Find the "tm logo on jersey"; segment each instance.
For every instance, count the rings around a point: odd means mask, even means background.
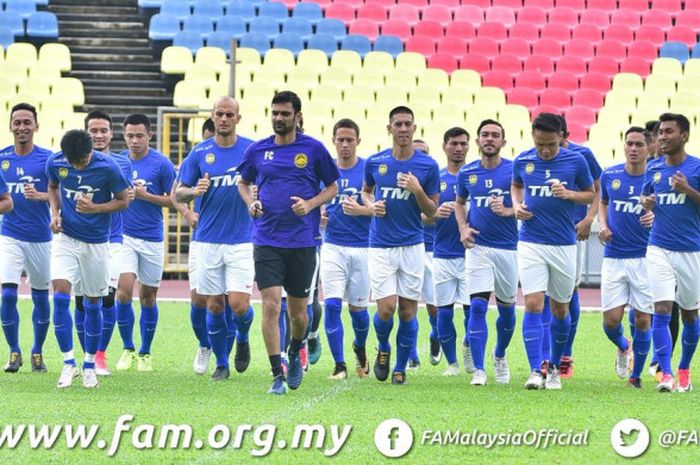
[[[495,188],[489,191],[486,196],[474,196],[473,198],[477,208],[489,208],[493,197],[501,197],[510,194],[510,191],[505,191],[501,189]]]
[[[12,194],[22,194],[25,192],[24,185],[27,184],[41,183],[41,179],[33,178],[33,176],[27,175],[28,176],[23,176],[19,178],[17,182],[7,182],[8,191]]]
[[[359,201],[360,194],[358,188],[349,187],[344,189],[342,193],[338,194],[337,196],[332,199],[331,204],[342,204],[345,200],[349,198],[353,198],[354,200]]]
[[[94,188],[91,186],[86,185],[78,186],[78,189],[69,189],[64,187],[64,191],[67,199],[72,199],[76,200],[81,197],[85,196],[90,199],[92,199],[95,193],[100,191],[100,188]]]
[[[407,200],[411,197],[411,192],[405,189],[400,188],[396,187],[380,187],[381,195],[381,199],[388,199]]]
[[[635,215],[641,215],[643,210],[642,204],[640,202],[640,196],[630,196],[629,201],[617,200],[613,200],[614,209],[616,212],[627,213]]]
[[[555,184],[567,185],[567,181],[561,182],[557,179],[552,178],[546,181],[547,185],[529,185],[528,187],[531,196],[536,197],[553,197],[551,186]]]
[[[656,193],[656,202],[660,205],[681,205],[685,204],[686,198],[686,194],[684,193],[668,192],[670,193]]]
[[[215,176],[210,177],[210,182],[214,188],[223,187],[232,187],[237,185],[240,179],[240,175],[236,173],[237,167],[234,167],[227,169],[226,174]]]

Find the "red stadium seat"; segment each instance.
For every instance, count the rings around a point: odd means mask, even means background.
[[[682,11],[681,0],[651,0],[652,9],[657,10],[664,10],[669,12],[674,16]]]
[[[469,3],[473,5],[477,6],[483,9],[488,8],[491,6],[491,0],[470,0]]]
[[[561,108],[568,108],[571,104],[571,100],[567,91],[563,89],[552,88],[548,88],[541,91],[539,101],[540,99],[540,105],[549,105]]]
[[[525,88],[515,88],[507,92],[507,103],[515,105],[515,104],[525,106],[530,112],[539,105],[538,96],[537,92],[531,89]]]
[[[422,36],[411,36],[405,43],[405,50],[407,51],[416,52],[424,55],[429,56],[436,53],[436,46],[434,37]]]
[[[517,38],[509,38],[501,44],[501,53],[525,57],[529,56],[531,53],[531,48],[529,44],[526,40]]]
[[[581,12],[586,9],[586,0],[556,0],[555,4],[557,9],[560,8],[567,7],[572,8],[579,12]]]
[[[542,9],[546,11],[554,10],[554,0],[524,0],[524,7],[537,7]]]
[[[423,20],[414,26],[414,35],[422,35],[432,37],[436,40],[444,36],[444,31],[443,26],[439,23],[435,21],[429,21]]]
[[[613,10],[617,8],[617,0],[587,0],[587,9],[599,9],[609,11]]]
[[[609,11],[605,10],[595,9],[587,9],[581,13],[580,18],[580,24],[591,24],[596,25],[603,28],[607,27],[610,23],[610,15]]]
[[[418,8],[412,5],[397,4],[390,7],[389,12],[389,18],[392,19],[402,20],[407,22],[413,26],[419,22],[419,12]]]
[[[658,27],[667,32],[673,27],[673,19],[671,15],[668,11],[660,10],[648,10],[643,12],[642,17],[642,25],[654,26]]]
[[[522,23],[528,23],[533,24],[537,26],[541,26],[547,23],[547,16],[546,11],[538,7],[525,6],[517,13],[517,24]]]
[[[511,75],[500,71],[493,70],[482,74],[482,82],[483,86],[499,87],[500,88],[507,92],[513,89],[513,79]]]
[[[417,6],[420,10],[421,9],[425,7],[429,4],[428,0],[401,0],[401,4]]]
[[[423,9],[422,16],[422,21],[435,21],[439,23],[444,27],[447,27],[452,21],[452,14],[450,8],[444,5],[432,4]]]
[[[622,25],[616,25],[607,27],[603,31],[603,35],[605,40],[616,40],[621,42],[627,45],[631,44],[635,39],[635,33],[630,27]],[[642,26],[637,32],[642,29]]]
[[[548,23],[542,27],[541,32],[541,39],[551,39],[562,42],[568,42],[571,38],[571,30],[568,26],[564,24],[552,23]]]
[[[373,0],[372,3],[378,4],[383,6],[388,9],[390,6],[396,3],[396,0]],[[335,2],[342,1],[349,1],[354,2],[358,0],[334,0]],[[358,4],[362,4],[361,0]]]
[[[596,111],[590,108],[582,107],[571,107],[566,110],[565,115],[568,124],[579,124],[583,126],[588,127],[592,126],[596,121]]]
[[[619,62],[626,57],[627,47],[621,42],[616,41],[612,40],[604,41],[597,45],[596,50],[596,56],[606,56],[614,59]]]
[[[491,61],[491,68],[493,72],[499,72],[511,76],[515,76],[523,71],[523,65],[521,57],[513,55],[500,54]],[[483,84],[487,86],[491,84]]]
[[[473,53],[488,57],[490,59],[491,59],[499,54],[499,46],[498,42],[493,39],[481,37],[477,37],[470,41],[469,48],[469,53],[472,54]]]
[[[360,6],[357,11],[357,18],[360,19],[371,20],[377,22],[382,22],[387,20],[388,14],[388,8],[382,5],[375,3],[365,3]]]
[[[531,117],[534,119],[538,114],[545,113],[563,114],[563,109],[554,106],[548,105],[539,105],[531,111]]]
[[[593,89],[580,89],[573,93],[572,106],[578,106],[591,108],[595,110],[602,108],[604,101],[604,93],[598,91]]]
[[[515,87],[520,88],[529,88],[538,91],[543,90],[546,86],[546,82],[544,76],[540,73],[530,71],[532,72],[525,72],[515,77]]]
[[[620,72],[623,72],[639,74],[640,76],[645,77],[650,73],[651,65],[652,61],[644,58],[629,56],[626,60],[622,61],[620,65]]]
[[[641,41],[637,40],[628,46],[628,51],[627,56],[641,58],[645,59],[650,62],[658,57],[658,48],[656,44],[648,41]]]
[[[471,69],[480,73],[484,73],[490,70],[490,60],[488,57],[478,54],[470,53],[460,58],[460,68],[467,69]]]
[[[686,44],[690,47],[694,46],[698,41],[698,37],[696,33],[693,29],[687,27],[681,26],[675,26],[668,31],[666,40],[670,42],[670,41],[681,42]],[[700,23],[695,27],[700,29]]]
[[[597,44],[602,41],[603,37],[603,30],[597,26],[588,24],[574,26],[572,30],[572,39],[584,40],[588,41],[594,44]]]
[[[676,20],[675,27],[687,27],[693,29],[698,27],[698,24],[700,24],[700,5],[697,5],[699,9],[693,10],[686,7],[686,9],[679,12]],[[690,2],[686,1],[686,5]]]
[[[445,31],[445,36],[448,37],[464,38],[465,39],[470,40],[476,37],[476,27],[472,24],[468,22],[462,21],[454,21],[448,25]]]
[[[618,7],[620,9],[629,9],[633,10],[642,11],[648,10],[649,6],[649,0],[619,0]]]
[[[606,93],[610,89],[611,85],[611,75],[599,73],[590,72],[581,78],[580,85],[580,89],[591,89],[596,90],[600,92]]]
[[[666,41],[666,35],[664,31],[660,28],[656,26],[642,25],[636,31],[634,35],[636,40],[644,41],[648,41],[661,44]]]
[[[565,25],[569,25],[571,27],[575,27],[579,22],[579,12],[575,9],[565,6],[561,6],[549,12],[548,17],[548,22],[553,23]]]
[[[500,7],[515,8],[519,8],[523,6],[523,1],[521,0],[492,0],[491,3],[493,6]]]
[[[554,73],[555,69],[554,61],[551,57],[544,55],[533,55],[524,59],[523,67],[524,71],[536,72],[541,74],[546,77],[547,77]]]
[[[560,42],[554,40],[548,39],[541,39],[533,44],[532,55],[547,55],[551,57],[556,58],[562,56],[563,52],[562,46]]]
[[[451,55],[447,54],[435,54],[428,58],[428,66],[432,68],[438,68],[450,73],[459,68],[460,68],[458,59]]]
[[[371,20],[365,19],[357,19],[350,22],[349,27],[349,34],[365,35],[372,41],[376,39],[379,34],[379,23]]]
[[[559,59],[556,64],[556,72],[562,72],[571,73],[580,78],[587,73],[587,68],[586,61],[580,57],[572,56],[564,56]]]
[[[451,11],[453,11],[457,9],[460,5],[461,4],[460,0],[431,0],[430,4],[433,5],[440,5],[448,7]]]
[[[629,26],[633,29],[637,29],[641,23],[641,13],[636,10],[625,10],[619,9],[612,12],[611,17],[611,24],[620,24]]]
[[[605,56],[597,56],[590,61],[588,65],[588,71],[591,72],[600,73],[608,75],[616,75],[619,71],[619,63],[624,59],[617,60],[613,58]]]
[[[399,37],[404,43],[412,34],[410,25],[404,21],[392,20],[388,20],[380,25],[382,35],[393,35]]]
[[[561,72],[556,72],[549,77],[548,83],[548,87],[551,88],[562,89],[571,92],[578,90],[579,86],[579,80],[577,76],[573,73]]]
[[[695,11],[700,11],[700,0],[686,0],[684,8],[687,12],[688,10]]]
[[[567,139],[577,143],[582,143],[587,141],[587,126],[581,125],[574,123],[567,123],[567,127],[569,134]]]
[[[359,6],[363,4],[363,0],[333,0],[333,3],[341,3],[350,5],[355,7],[355,9],[359,8]]]
[[[507,37],[507,30],[505,26],[500,23],[489,22],[485,22],[479,26],[477,30],[477,36],[480,37],[490,38],[495,40],[499,42],[503,42]]]
[[[595,55],[595,51],[594,47],[592,43],[588,41],[576,39],[573,39],[564,45],[564,54],[566,55],[579,56],[585,60],[589,60]]]
[[[539,31],[538,27],[534,24],[528,23],[522,23],[518,22],[512,26],[509,30],[509,39],[521,39],[526,41],[530,44],[534,43],[535,41],[539,40]]]
[[[333,3],[326,8],[325,13],[325,18],[335,18],[347,23],[355,19],[355,8],[350,5],[342,3]]]
[[[503,24],[504,26],[509,27],[515,23],[515,15],[514,11],[511,7],[499,6],[493,6],[492,8],[486,9],[485,14],[485,22],[498,22]]]
[[[468,45],[466,40],[460,37],[446,37],[438,39],[437,44],[437,53],[444,53],[451,54],[456,57],[460,58],[468,53]]]
[[[477,27],[484,22],[484,13],[481,7],[473,5],[468,4],[464,4],[459,7],[455,12],[454,21],[465,21],[470,23]]]

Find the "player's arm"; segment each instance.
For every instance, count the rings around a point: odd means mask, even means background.
[[[199,197],[205,194],[208,190],[210,186],[210,180],[207,172],[202,179],[201,177],[194,186],[189,186],[181,182],[180,181],[174,189],[175,196],[171,196],[172,204],[181,203],[187,203],[191,201],[196,197]]]
[[[386,200],[375,201],[375,185],[369,185],[364,181],[361,193],[363,203],[370,208],[372,216],[381,217],[385,216],[386,212]]]
[[[594,194],[593,201],[589,206],[586,216],[576,225],[577,239],[580,240],[587,240],[590,235],[591,226],[597,215],[600,207],[600,179],[596,179],[594,182]]]
[[[180,182],[178,185],[174,184],[170,194],[171,200],[175,209],[187,220],[190,228],[194,228],[198,221],[199,215],[188,207],[187,203],[185,203],[189,201],[183,201],[181,202],[176,199],[177,195],[176,193],[179,187],[183,185]]]
[[[426,217],[430,218],[435,215],[437,208],[437,203],[439,199],[439,193],[429,196],[425,192],[417,177],[410,172],[407,174],[402,174],[397,181],[397,186],[407,190],[414,194],[420,210]]]
[[[125,209],[129,206],[128,189],[125,189],[121,191],[113,194],[113,198],[108,202],[96,204],[91,199],[84,195],[78,198],[76,202],[76,211],[80,213],[93,214],[102,214],[111,213]]]
[[[612,234],[609,228],[608,221],[608,202],[603,200],[599,200],[598,220],[600,227],[598,236],[599,242],[604,243],[610,241]]]
[[[336,196],[338,192],[338,185],[336,181],[326,186],[315,196],[309,199],[303,199],[297,196],[291,196],[290,198],[294,203],[292,206],[294,213],[299,216],[303,216],[309,213],[313,210],[328,202]]]
[[[569,190],[562,183],[552,184],[551,190],[554,196],[558,198],[580,204],[592,204],[595,198],[595,187],[594,183],[580,191]]]
[[[241,178],[238,183],[239,196],[248,207],[249,214],[254,218],[259,218],[263,213],[263,206],[261,202],[254,193],[253,188],[253,184]]]
[[[51,220],[50,227],[53,233],[57,233],[61,232],[61,218],[60,214],[61,206],[61,201],[59,184],[49,180],[47,191],[50,206]]]
[[[6,192],[0,195],[0,214],[4,214],[10,212],[13,208],[13,202],[9,192]]]
[[[135,198],[146,201],[155,205],[168,208],[173,207],[173,203],[169,194],[158,195],[152,194],[148,192],[145,186],[141,185],[135,185],[134,190]]]
[[[43,192],[37,191],[33,184],[28,183],[24,185],[24,195],[26,199],[34,201],[41,201],[48,202],[49,198],[48,192]]]
[[[353,196],[348,196],[342,203],[342,207],[344,215],[353,216],[372,216],[372,211],[371,207],[367,204],[365,204],[363,199],[363,204],[358,203]]]
[[[672,188],[679,192],[684,193],[689,198],[696,204],[700,205],[700,193],[696,190],[689,184],[686,176],[681,171],[677,171],[671,178],[671,184]]]
[[[528,220],[533,217],[533,213],[527,210],[524,200],[524,186],[513,179],[511,186],[511,196],[513,204],[513,208],[516,218],[520,220]]]
[[[457,222],[460,235],[460,241],[465,248],[473,248],[475,245],[475,235],[477,235],[481,232],[469,226],[467,215],[467,198],[457,195],[456,197],[454,209],[455,218]]]

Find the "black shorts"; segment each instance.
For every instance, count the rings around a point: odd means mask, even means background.
[[[308,297],[313,289],[318,272],[319,259],[317,247],[295,248],[284,248],[269,246],[254,246],[254,253],[255,271],[258,288],[263,289],[270,287],[283,286],[289,296],[301,298]]]

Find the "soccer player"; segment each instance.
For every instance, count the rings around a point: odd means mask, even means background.
[[[515,304],[518,281],[517,254],[517,223],[514,214],[511,190],[513,162],[500,156],[500,152],[506,143],[504,127],[497,121],[486,118],[478,127],[476,141],[480,151],[480,159],[465,166],[460,172],[457,181],[457,204],[456,215],[460,230],[460,238],[466,249],[466,270],[471,302],[471,308],[468,329],[471,353],[475,368],[471,385],[485,385],[487,381],[484,358],[488,332],[486,316],[491,293],[495,293],[499,317],[496,321],[497,339],[493,355],[495,377],[498,384],[507,384],[510,380],[510,373],[506,358],[506,352],[515,328]],[[461,207],[469,200],[468,213]]]
[[[73,285],[84,295],[85,323],[85,351],[83,367],[83,385],[88,388],[98,387],[99,383],[95,371],[95,357],[101,334],[101,300],[108,293],[109,281],[109,242],[111,214],[124,209],[128,206],[128,183],[117,164],[111,157],[93,150],[91,137],[87,132],[80,130],[70,130],[61,139],[61,151],[51,156],[46,164],[46,172],[49,179],[48,190],[51,215],[51,228],[54,234],[51,257],[51,275],[54,292],[54,328],[59,347],[63,355],[64,364],[57,384],[58,388],[68,388],[79,374],[73,354],[72,320],[70,312],[70,293]]]
[[[606,246],[601,273],[601,298],[604,321],[604,330],[607,336],[617,347],[616,374],[623,379],[628,376],[633,353],[634,366],[628,381],[630,387],[641,388],[640,378],[651,344],[650,324],[653,311],[653,299],[649,283],[645,258],[650,227],[653,222],[654,214],[643,210],[639,198],[642,191],[645,168],[651,136],[642,127],[630,127],[625,134],[625,163],[608,168],[603,173],[601,179],[601,196],[599,218],[600,225],[599,240]],[[625,337],[622,322],[625,307],[628,303],[635,309],[634,318],[633,344]]]
[[[216,100],[212,114],[216,130],[214,138],[206,140],[196,145],[181,166],[180,179],[176,193],[178,202],[188,202],[196,197],[201,197],[197,236],[199,257],[196,288],[198,293],[207,297],[206,326],[212,350],[216,357],[216,369],[211,380],[218,381],[228,379],[230,375],[227,341],[228,327],[225,317],[225,298],[233,310],[233,318],[238,331],[235,362],[236,372],[245,372],[250,362],[248,334],[254,316],[250,301],[254,277],[253,269],[252,220],[247,210],[247,205],[242,201],[236,184],[238,180],[238,167],[242,161],[245,151],[254,141],[236,134],[236,126],[241,117],[238,102],[230,97],[222,97]]]
[[[117,370],[128,370],[136,360],[138,371],[153,371],[150,353],[158,319],[157,292],[162,277],[164,253],[163,236],[163,208],[173,206],[169,195],[176,175],[173,163],[161,153],[148,147],[152,135],[148,116],[141,114],[131,114],[124,119],[124,137],[129,149],[124,152],[131,160],[135,199],[123,215],[124,242],[122,248],[122,268],[118,283],[117,320],[124,350],[116,366]],[[141,343],[137,358],[133,339],[134,313],[132,302],[134,285],[137,277],[140,283],[139,294],[141,309],[140,321]]]
[[[575,204],[590,204],[595,196],[593,181],[587,163],[582,156],[560,146],[562,131],[561,123],[557,116],[551,113],[541,113],[533,121],[532,134],[535,147],[520,154],[514,161],[511,194],[516,218],[522,220],[517,251],[519,274],[525,300],[525,313],[523,321],[523,338],[532,372],[524,386],[528,389],[561,389],[560,371],[559,367],[564,348],[568,340],[570,323],[568,308],[575,286],[576,250]],[[551,354],[545,385],[541,366],[543,361],[542,352],[542,315],[545,291],[549,294],[552,314],[551,333]]]
[[[33,143],[34,135],[39,126],[35,107],[24,102],[13,106],[10,113],[10,129],[15,143],[0,152],[0,167],[5,183],[0,203],[0,212],[6,212],[2,226],[2,250],[0,272],[2,279],[2,306],[1,315],[3,331],[10,350],[9,361],[3,370],[10,373],[16,373],[23,363],[19,340],[18,287],[21,281],[22,272],[26,270],[34,306],[32,315],[34,342],[31,352],[31,366],[33,372],[46,372],[42,354],[50,319],[50,309],[48,291],[50,279],[51,231],[49,227],[50,217],[47,189],[48,182],[45,171],[46,163],[52,152]]]
[[[271,117],[274,134],[249,146],[240,168],[239,191],[251,215],[255,218],[253,235],[255,272],[263,303],[263,335],[273,374],[273,385],[267,393],[281,395],[286,393],[288,387],[296,390],[300,385],[304,374],[299,353],[308,331],[308,319],[307,306],[318,268],[317,248],[320,244],[320,207],[337,195],[339,173],[334,161],[321,142],[296,131],[301,114],[301,99],[291,91],[282,91],[275,94],[271,104]],[[286,288],[291,327],[291,340],[288,352],[288,385],[281,366],[279,320],[282,287]],[[250,186],[253,182],[258,185],[258,200],[254,200]]]
[[[428,218],[435,215],[439,193],[439,169],[437,163],[427,155],[413,148],[412,137],[416,129],[412,109],[400,105],[390,111],[388,130],[393,138],[392,148],[373,155],[366,161],[363,190],[363,202],[372,208],[373,215],[369,239],[370,251],[369,268],[372,293],[377,303],[377,311],[374,317],[374,325],[379,345],[374,367],[375,376],[380,381],[384,381],[389,377],[391,348],[389,341],[398,302],[399,326],[396,336],[397,344],[397,354],[392,376],[392,384],[406,384],[406,367],[411,350],[415,343],[417,328],[417,302],[421,296],[424,268],[423,224],[421,214]]]
[[[675,382],[671,365],[671,338],[669,326],[673,301],[678,301],[683,323],[682,348],[678,371],[678,392],[691,391],[690,364],[697,345],[700,328],[697,316],[700,297],[700,282],[697,278],[697,271],[700,267],[700,159],[686,153],[685,146],[688,140],[690,128],[689,120],[682,114],[663,113],[659,118],[661,122],[658,135],[659,151],[666,155],[650,162],[645,172],[642,202],[645,209],[653,209],[655,220],[650,233],[647,255],[647,264],[654,303],[653,332],[654,347],[663,375],[656,389],[661,392],[673,391]]]
[[[438,314],[435,299],[435,294],[433,278],[433,257],[436,228],[434,221],[423,216],[424,224],[424,246],[425,252],[424,275],[422,290],[421,295],[427,309],[431,331],[429,336],[430,346],[430,359],[432,365],[438,365],[442,357],[442,352],[437,332],[437,318]],[[418,330],[416,333],[416,341],[409,356],[408,369],[418,369],[420,366],[420,360],[418,354]],[[413,148],[422,152],[427,155],[430,155],[428,143],[420,139],[413,139]]]
[[[106,376],[110,374],[105,354],[112,336],[116,319],[115,296],[121,269],[121,250],[123,242],[123,211],[118,211],[111,215],[109,255],[109,291],[102,303],[102,330],[98,347],[95,357],[95,368],[97,376]],[[85,128],[93,141],[93,149],[111,157],[116,161],[126,179],[130,180],[132,171],[131,162],[128,156],[111,152],[110,145],[113,137],[111,116],[100,110],[93,110],[86,115],[85,122]],[[75,324],[80,344],[84,348],[84,327],[85,315],[82,295],[75,295],[76,307]],[[130,203],[134,196],[131,186],[127,191]]]
[[[454,376],[459,374],[459,367],[456,354],[456,333],[453,322],[455,303],[460,303],[466,307],[470,301],[465,270],[465,250],[460,241],[459,230],[455,216],[456,185],[459,171],[464,164],[468,150],[469,134],[464,128],[454,127],[445,132],[443,138],[443,150],[447,159],[447,166],[440,171],[440,187],[439,206],[436,212],[436,231],[434,244],[433,275],[435,290],[435,298],[438,309],[437,321],[439,342],[448,364],[444,376]]]
[[[206,140],[210,138],[215,136],[216,131],[214,123],[212,118],[207,118],[202,125],[202,140]]]
[[[354,333],[353,350],[355,354],[355,372],[359,378],[368,378],[369,366],[365,345],[369,330],[370,320],[367,308],[369,296],[368,252],[371,209],[362,202],[360,195],[363,181],[365,160],[358,157],[356,151],[360,141],[360,131],[358,125],[350,119],[341,119],[333,126],[333,142],[336,148],[338,166],[340,173],[338,195],[325,206],[326,225],[323,246],[321,250],[321,271],[324,295],[325,315],[325,330],[330,350],[335,362],[335,368],[329,379],[338,380],[347,379],[347,368],[344,357],[343,342],[344,332],[341,315],[343,298],[347,298]]]

